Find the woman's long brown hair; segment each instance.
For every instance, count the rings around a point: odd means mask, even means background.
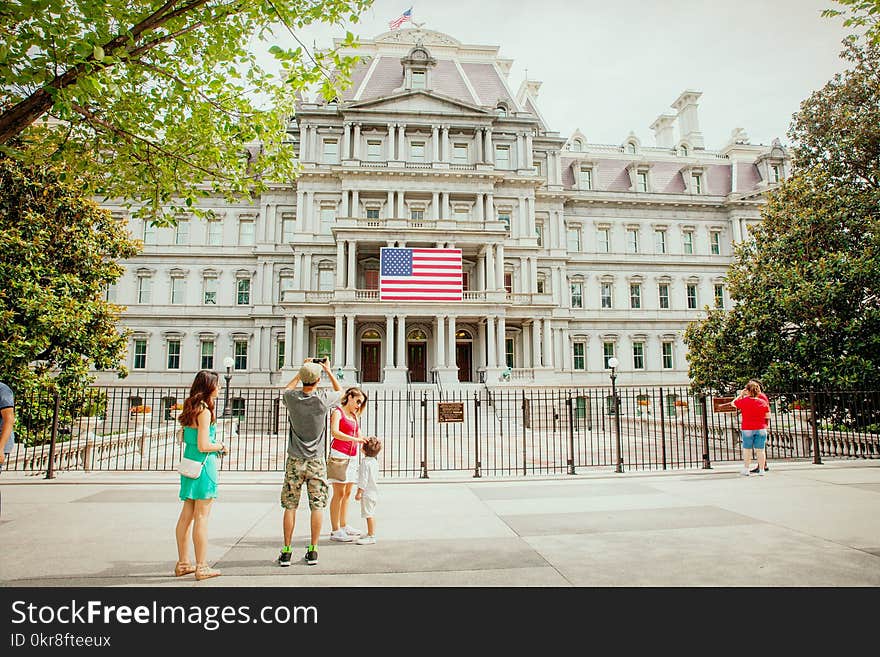
[[[212,394],[219,384],[219,376],[216,372],[209,370],[201,370],[196,375],[190,389],[189,395],[184,402],[182,411],[179,417],[179,422],[184,426],[197,426],[197,418],[202,409],[202,403],[211,411],[211,423],[216,421],[216,416]]]
[[[351,397],[358,395],[363,399],[361,406],[356,411],[357,416],[360,417],[366,409],[368,397],[366,393],[360,388],[355,386],[351,386],[345,391],[340,403],[341,406],[345,406]]]

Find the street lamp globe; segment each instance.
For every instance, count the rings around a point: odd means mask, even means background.
[[[233,357],[227,356],[228,357],[224,358],[223,364],[227,371],[228,373],[234,366],[235,362]]]
[[[608,365],[612,370],[617,368],[620,364],[618,359],[616,357],[612,357],[608,359]]]

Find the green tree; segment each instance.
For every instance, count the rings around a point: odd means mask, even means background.
[[[0,379],[12,386],[21,402],[20,423],[28,427],[45,424],[47,411],[45,403],[23,403],[50,388],[61,391],[67,407],[90,381],[89,368],[126,370],[121,364],[127,345],[127,336],[116,327],[121,308],[105,300],[106,289],[124,272],[118,261],[135,255],[140,244],[131,238],[123,221],[114,218],[87,196],[88,185],[70,175],[62,165],[30,166],[0,154]]]
[[[822,17],[829,17],[846,16],[843,26],[865,28],[866,37],[876,44],[880,42],[880,0],[833,0],[846,8],[844,9],[827,9],[822,12]]]
[[[756,375],[772,388],[818,387],[880,389],[880,44],[846,42],[842,56],[853,65],[803,102],[789,133],[796,145],[793,175],[770,194],[753,239],[738,246],[728,277],[730,293],[737,303],[730,311],[709,311],[707,319],[690,324],[685,333],[691,377],[696,388],[726,390]]]
[[[63,159],[73,175],[97,170],[102,175],[84,178],[94,185],[89,191],[99,196],[147,202],[141,211],[161,224],[171,222],[178,210],[197,208],[200,195],[224,194],[231,198],[261,192],[265,180],[289,180],[295,173],[295,156],[285,133],[297,93],[317,86],[329,98],[347,83],[354,58],[341,56],[337,49],[313,53],[301,45],[291,50],[274,45],[269,49],[283,65],[283,74],[275,77],[260,66],[249,46],[271,35],[272,27],[286,30],[296,39],[296,31],[315,22],[333,23],[354,22],[372,0],[256,0],[249,2],[209,0],[7,0],[0,8],[0,149],[29,163]],[[340,46],[353,46],[354,36],[349,32]]]

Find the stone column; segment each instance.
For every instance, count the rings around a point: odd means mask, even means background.
[[[533,367],[532,362],[531,335],[532,329],[532,325],[523,323],[522,326],[521,340],[522,348],[522,366],[525,368]]]
[[[293,353],[292,355],[294,340],[294,318],[292,314],[285,317],[285,349],[283,367],[286,369],[291,369],[293,361]]]
[[[504,244],[499,244],[496,246],[497,254],[495,265],[496,265],[496,290],[504,290]]]
[[[537,283],[538,279],[537,274],[537,256],[535,256],[530,258],[530,279],[529,291],[533,293],[537,293]]]
[[[544,364],[544,367],[552,368],[554,365],[552,339],[552,329],[550,325],[550,318],[544,318],[543,323]]]
[[[386,210],[388,218],[395,218],[395,206],[394,201],[395,191],[388,191],[387,193]]]
[[[485,136],[484,138],[485,131],[481,128],[477,128],[475,131],[475,136],[474,140],[475,146],[475,162],[480,163],[484,162],[483,148],[484,142]]]
[[[354,367],[355,330],[355,315],[349,315],[345,318],[347,319],[346,335],[345,366],[348,369],[353,369]]]
[[[494,195],[488,192],[487,197],[486,213],[485,217],[486,221],[495,221],[494,200]]]
[[[386,315],[386,329],[385,352],[385,368],[391,368],[394,366],[394,316],[392,315]]]
[[[486,321],[486,337],[487,359],[487,368],[497,368],[496,352],[495,319],[493,316],[487,316]]]
[[[452,368],[456,368],[456,317],[451,314],[448,318],[448,323],[447,327],[448,331],[447,352],[447,356],[445,360],[448,367]]]
[[[533,151],[533,137],[530,132],[525,135],[526,162],[526,167],[530,169],[532,165]]]
[[[437,368],[442,368],[446,366],[445,330],[444,332],[445,316],[437,315],[436,320],[435,345],[435,359]]]
[[[351,216],[349,214],[349,210],[350,190],[343,190],[341,195],[340,216],[345,217]]]
[[[400,191],[397,194],[397,200],[398,210],[396,214],[397,218],[406,218],[404,192]]]
[[[340,161],[349,160],[351,135],[351,122],[345,122],[341,148]]]
[[[520,277],[519,292],[524,293],[530,292],[529,276],[530,272],[530,267],[528,263],[528,258],[525,256],[519,256],[520,270]]]
[[[346,287],[351,290],[356,289],[356,260],[357,242],[353,240],[348,242],[348,254],[347,277],[347,283]]]
[[[452,218],[450,217],[449,192],[441,192],[441,207],[442,205],[441,214],[441,218],[446,219]]]
[[[343,364],[343,315],[337,313],[334,318],[335,322],[334,329],[334,344],[333,365],[340,368]]]
[[[311,290],[311,277],[312,253],[303,253],[303,278],[301,282],[303,290]]]
[[[302,253],[297,250],[294,254],[294,261],[293,290],[300,290],[304,289],[302,282]]]
[[[531,325],[532,353],[532,368],[539,368],[542,366],[541,351],[541,324],[539,319],[533,319]]]
[[[497,331],[497,353],[498,357],[497,364],[499,367],[504,368],[507,366],[506,359],[506,319],[502,316],[498,318]]]
[[[449,139],[449,126],[445,124],[442,128],[442,151],[441,155],[442,159],[442,162],[450,162]]]
[[[516,132],[516,160],[517,160],[515,168],[522,169],[526,167],[524,160],[524,136],[522,132]]]
[[[397,367],[405,369],[407,367],[406,358],[406,315],[397,315],[397,332],[396,336],[397,342],[397,352],[398,356],[397,361]]]
[[[435,124],[436,125],[432,125],[432,162],[440,162],[440,156],[439,149],[440,151],[439,136],[439,126]]]
[[[526,236],[530,238],[535,238],[537,233],[536,229],[535,210],[534,197],[528,196],[525,198],[526,204],[527,229],[528,231]]]
[[[496,275],[494,261],[494,247],[492,244],[488,244],[485,248],[485,260],[484,260],[486,269],[485,272],[485,290],[491,291],[496,289]]]
[[[389,122],[388,127],[388,160],[396,160],[395,133],[395,124]]]
[[[440,219],[440,196],[439,192],[432,192],[432,216],[434,220]]]
[[[361,125],[359,122],[354,125],[354,130],[353,159],[358,160],[360,159]]]
[[[404,161],[408,159],[406,153],[406,140],[405,136],[406,126],[405,124],[398,124],[397,128],[398,130],[398,137],[397,141],[398,145],[398,160]]]
[[[295,216],[298,232],[302,233],[305,232],[304,219],[304,215],[305,203],[304,199],[305,191],[298,189],[296,193],[296,200],[297,198]]]
[[[476,204],[475,202],[476,213],[475,220],[479,222],[483,222],[484,218],[484,211],[485,197],[483,193],[478,193],[476,196]]]
[[[492,129],[487,127],[486,134],[486,161],[491,164],[494,164],[494,151],[492,139]]]
[[[359,190],[352,190],[352,196],[351,217],[355,218],[359,217]]]
[[[337,259],[335,288],[340,289],[345,288],[346,276],[345,242],[342,240],[337,241]]]
[[[303,348],[303,342],[305,326],[305,317],[298,317],[293,319],[295,320],[293,342],[291,351],[293,351],[293,362],[298,365],[302,363],[304,359]]]

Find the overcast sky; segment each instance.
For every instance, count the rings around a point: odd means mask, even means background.
[[[733,128],[744,127],[752,142],[769,144],[775,136],[788,143],[786,132],[799,103],[845,67],[838,56],[845,33],[841,19],[820,18],[821,9],[837,6],[830,0],[517,0],[377,0],[357,24],[346,26],[357,36],[369,39],[388,30],[388,22],[412,5],[414,19],[426,28],[446,33],[463,43],[500,46],[500,56],[514,61],[508,82],[514,94],[525,76],[543,82],[537,103],[550,128],[568,137],[578,127],[592,143],[620,144],[632,129],[645,145],[655,145],[649,126],[660,113],[671,113],[670,105],[685,88],[703,91],[698,117],[707,149],[718,149],[726,144]],[[344,36],[344,28],[321,26],[301,33],[308,46],[329,47],[333,36]]]

